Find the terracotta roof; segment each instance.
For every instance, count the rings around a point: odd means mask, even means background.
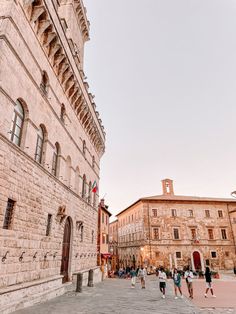
[[[138,203],[138,202],[147,201],[178,201],[182,202],[186,201],[205,202],[212,202],[231,203],[235,203],[236,205],[236,199],[232,198],[223,198],[203,197],[192,196],[172,195],[155,195],[157,196],[144,197],[139,199],[135,202],[129,206],[125,209],[118,213],[116,216],[120,216],[119,215]]]

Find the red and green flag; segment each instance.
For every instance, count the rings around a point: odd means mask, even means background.
[[[96,193],[98,190],[97,182],[95,180],[92,186],[92,193]]]

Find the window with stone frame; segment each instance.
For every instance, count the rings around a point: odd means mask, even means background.
[[[152,212],[153,217],[157,217],[157,210],[158,209],[154,208],[153,207]]]
[[[8,198],[7,206],[6,209],[4,219],[3,225],[3,229],[11,229],[12,225],[13,217],[15,202],[14,200]]]
[[[158,227],[154,227],[153,230],[153,239],[155,240],[159,240],[159,228]]]
[[[156,252],[155,253],[155,257],[158,258],[159,258],[160,254],[160,252],[158,251]]]
[[[49,236],[51,233],[52,219],[52,214],[48,214],[47,219],[46,235],[47,236]]]
[[[24,118],[25,116],[23,107],[20,101],[18,100],[17,100],[14,107],[14,111],[12,119],[11,127],[10,132],[10,140],[15,144],[18,146],[20,146],[22,137],[22,133],[24,121]]]
[[[214,240],[214,235],[213,230],[214,229],[210,228],[208,230],[208,236],[209,240]]]
[[[35,154],[35,161],[41,164],[42,162],[43,150],[45,135],[45,133],[42,127],[43,126],[40,126],[38,131],[37,138]]]
[[[225,228],[222,228],[221,231],[221,236],[222,240],[227,240],[227,233]]]
[[[57,177],[59,176],[59,153],[60,147],[58,143],[55,143],[55,146],[53,154],[52,167],[52,174]]]
[[[189,217],[193,217],[193,210],[191,209],[189,209],[188,213],[189,211]]]
[[[192,240],[196,240],[197,236],[196,228],[191,228],[191,238]]]
[[[83,222],[80,226],[80,242],[83,242],[84,238],[84,229]]]
[[[61,104],[60,119],[64,124],[65,122],[65,117],[66,113],[65,106],[64,104]]]
[[[222,210],[218,210],[218,216],[219,218],[223,218],[223,211]]]
[[[176,209],[171,209],[171,211],[172,217],[176,217],[177,216],[177,212]]]
[[[205,210],[205,217],[209,218],[210,216],[210,211],[209,210]]]
[[[225,256],[228,257],[229,257],[230,254],[229,251],[225,251]]]
[[[181,259],[182,257],[182,255],[180,251],[176,252],[176,257],[177,259]]]
[[[92,230],[91,233],[91,242],[94,243],[94,230]]]
[[[217,258],[217,253],[215,251],[211,251],[211,258]]]
[[[179,240],[180,239],[179,232],[179,228],[173,228],[173,236],[174,240]]]

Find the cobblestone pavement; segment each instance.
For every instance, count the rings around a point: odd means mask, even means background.
[[[152,313],[169,314],[171,313],[180,314],[201,313],[187,298],[174,300],[173,287],[168,282],[166,299],[162,299],[158,287],[158,282],[155,276],[148,276],[146,288],[141,290],[140,283],[137,283],[135,289],[131,288],[130,280],[120,279],[108,279],[92,288],[84,288],[83,292],[79,294],[71,291],[62,296],[41,304],[15,312],[15,314],[70,314],[106,314],[110,313],[123,314],[133,314]]]

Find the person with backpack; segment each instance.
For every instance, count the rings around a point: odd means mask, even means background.
[[[207,294],[210,289],[212,296],[213,297],[215,298],[216,296],[214,295],[212,283],[212,277],[211,272],[209,267],[207,266],[205,270],[205,275],[206,285],[205,298],[207,298]]]
[[[159,282],[159,286],[160,290],[162,293],[162,298],[165,299],[165,295],[166,283],[167,276],[165,272],[164,273],[164,269],[165,268],[161,267],[158,274]]]
[[[138,275],[141,281],[141,288],[144,289],[145,289],[145,282],[147,273],[145,268],[142,266],[141,267],[139,270],[139,271]]]
[[[175,295],[175,299],[178,299],[177,292],[178,289],[181,296],[182,299],[183,297],[181,287],[181,276],[177,269],[178,268],[174,268],[173,275],[174,287]]]

